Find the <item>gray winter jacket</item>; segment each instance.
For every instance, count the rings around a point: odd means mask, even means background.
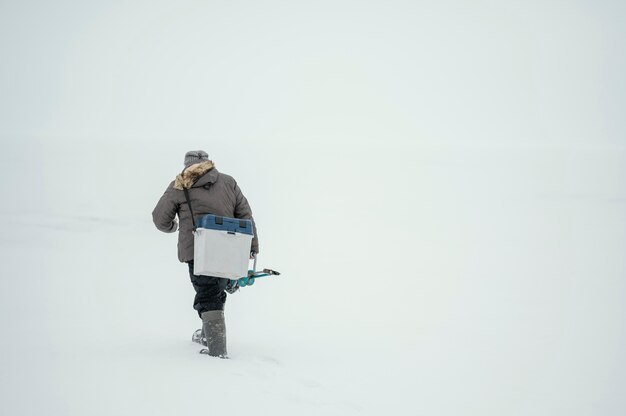
[[[178,257],[181,262],[193,261],[194,253],[194,247],[193,226],[187,202],[183,191],[183,187],[188,189],[191,204],[195,219],[207,214],[212,214],[226,217],[248,219],[252,221],[254,230],[251,251],[259,253],[257,233],[251,209],[235,180],[231,176],[218,172],[211,160],[189,166],[170,183],[165,192],[158,202],[152,213],[154,223],[159,230],[168,233],[175,232],[178,227],[175,217],[178,215],[180,226],[178,241]]]

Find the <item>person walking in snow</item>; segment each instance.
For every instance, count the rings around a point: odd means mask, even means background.
[[[192,284],[196,293],[193,306],[202,320],[202,331],[194,336],[198,340],[209,348],[200,352],[214,356],[227,358],[226,331],[224,317],[224,305],[227,297],[228,279],[210,276],[194,275],[194,246],[193,223],[189,207],[183,189],[187,189],[195,219],[207,214],[227,217],[252,220],[254,235],[251,247],[251,259],[259,250],[257,232],[251,209],[247,201],[234,178],[218,171],[206,152],[199,150],[186,152],[184,160],[184,169],[168,186],[152,213],[154,223],[157,229],[166,233],[172,233],[179,229],[178,242],[178,257],[181,262],[187,263]]]

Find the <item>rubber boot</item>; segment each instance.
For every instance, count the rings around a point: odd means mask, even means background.
[[[217,310],[213,311],[208,311],[201,314],[203,325],[203,332],[206,338],[208,349],[201,350],[200,353],[222,358],[227,358],[226,337],[226,330],[223,310]]]
[[[192,337],[192,341],[196,343],[200,344],[206,347],[207,345],[206,337],[205,337],[203,331],[202,333],[202,329],[198,329],[193,333]]]

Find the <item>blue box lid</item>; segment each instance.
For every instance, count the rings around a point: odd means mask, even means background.
[[[237,219],[209,214],[201,217],[196,221],[196,227],[217,230],[235,232],[245,234],[253,235],[252,220],[244,219]]]

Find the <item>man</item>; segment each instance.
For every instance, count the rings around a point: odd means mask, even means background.
[[[225,324],[223,310],[226,299],[226,290],[229,280],[211,276],[193,275],[194,247],[193,224],[189,207],[183,189],[187,189],[192,210],[195,218],[208,214],[234,218],[248,219],[252,221],[254,232],[251,248],[251,257],[259,251],[256,227],[249,204],[235,181],[231,176],[218,172],[206,152],[200,150],[187,152],[184,159],[184,169],[168,187],[152,212],[153,222],[159,230],[168,233],[175,232],[180,226],[178,240],[178,259],[187,263],[192,284],[196,292],[193,306],[202,320],[202,339],[206,339],[207,349],[200,352],[227,359]]]

